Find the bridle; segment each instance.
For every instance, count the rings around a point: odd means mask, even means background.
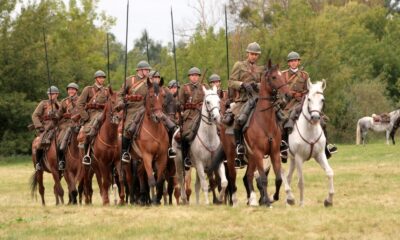
[[[280,89],[283,87],[288,85],[288,83],[283,83],[277,87],[274,87],[274,83],[273,85],[272,80],[274,77],[272,77],[272,70],[275,70],[275,67],[272,68],[267,70],[265,74],[265,79],[267,80],[267,84],[271,87],[271,92],[270,96],[261,97],[260,95],[258,98],[260,100],[266,100],[272,103],[270,106],[264,109],[259,110],[262,111],[266,111],[274,107],[275,105],[275,103],[278,99],[277,95]]]
[[[313,112],[317,112],[321,117],[325,115],[324,114],[323,111],[317,110],[311,110],[309,105],[307,103],[307,112],[310,117],[309,119],[305,113],[304,112],[302,108],[302,114],[309,123],[312,124],[311,115]],[[304,102],[307,98],[309,94],[308,94],[303,97],[302,104],[304,104]],[[320,92],[318,91],[314,94],[318,94],[323,95],[323,92]],[[322,109],[325,107],[320,108]]]
[[[211,113],[214,109],[218,109],[219,112],[220,110],[220,104],[216,104],[216,106],[212,106],[210,110],[207,104],[206,105],[207,99],[207,97],[214,96],[215,96],[219,97],[217,93],[211,93],[209,94],[208,94],[204,97],[205,109],[207,113],[207,115],[204,115],[201,111],[201,120],[207,124],[209,125],[213,124],[213,121],[211,117]]]

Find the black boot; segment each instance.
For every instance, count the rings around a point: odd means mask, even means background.
[[[235,167],[238,168],[245,168],[243,167],[247,164],[244,160],[245,149],[242,143],[242,133],[241,129],[234,129],[234,134],[236,146],[236,150]]]
[[[171,147],[172,139],[175,128],[173,129],[169,129],[168,133],[169,137],[169,141],[168,156],[171,160],[172,159],[176,157],[176,151]]]
[[[60,171],[64,171],[65,169],[65,160],[64,151],[60,150],[58,150],[58,170]]]
[[[122,162],[129,163],[131,160],[131,156],[129,152],[130,151],[131,139],[124,137],[122,139],[122,149],[121,160]]]
[[[190,146],[187,141],[182,139],[182,150],[184,162],[184,166],[185,170],[189,170],[192,165],[192,163],[189,156],[190,154],[189,155]]]
[[[84,145],[84,154],[85,154],[82,160],[82,164],[87,165],[91,165],[91,160],[90,153],[88,153],[89,145],[90,144],[86,143]]]
[[[43,153],[43,150],[37,150],[36,154],[35,169],[37,171],[43,170],[42,169]]]
[[[282,138],[280,146],[280,154],[282,163],[287,163],[288,153],[289,148],[288,139],[288,129],[284,129],[282,134]]]

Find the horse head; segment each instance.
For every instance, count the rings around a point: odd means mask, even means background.
[[[271,60],[269,60],[264,73],[261,79],[260,90],[260,96],[272,96],[273,99],[277,98],[278,94],[282,95],[285,102],[289,97],[289,94],[290,90],[280,70],[279,65],[280,64],[274,65],[272,64]]]
[[[303,111],[306,110],[309,115],[310,119],[307,120],[311,123],[315,124],[319,122],[323,113],[324,101],[325,101],[324,97],[323,92],[326,87],[326,82],[324,79],[313,84],[312,83],[310,79],[308,79],[307,82],[308,94],[306,95],[304,100]]]
[[[146,112],[155,123],[159,123],[163,118],[164,114],[163,113],[163,108],[165,93],[164,89],[156,82],[152,82],[152,84],[149,80],[147,83],[148,87],[148,92],[146,95],[145,102]]]
[[[104,116],[103,120],[105,121],[108,119],[112,125],[118,125],[120,121],[120,117],[121,118],[119,114],[113,110],[117,103],[117,94],[115,91],[114,93],[111,87],[109,89],[109,93],[107,97],[107,101],[104,108],[103,116]]]
[[[219,124],[220,120],[220,99],[217,90],[216,86],[213,86],[213,88],[209,90],[208,90],[203,86],[204,95],[204,99],[202,109],[202,119],[206,118],[209,123],[213,122]]]

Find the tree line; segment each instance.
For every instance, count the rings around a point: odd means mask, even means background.
[[[329,117],[330,138],[342,142],[353,142],[356,120],[363,116],[390,111],[399,108],[400,92],[400,16],[397,8],[399,1],[360,0],[356,1],[331,0],[327,1],[307,0],[229,0],[228,5],[228,17],[231,23],[228,32],[230,69],[236,61],[245,59],[245,49],[248,43],[255,41],[261,45],[262,53],[259,64],[265,64],[269,58],[286,69],[286,56],[291,51],[298,51],[302,57],[302,65],[313,81],[327,79],[325,112]],[[59,87],[62,96],[66,95],[65,86],[70,82],[77,82],[82,89],[93,82],[92,75],[98,69],[107,70],[107,34],[116,20],[97,9],[97,0],[70,0],[68,6],[61,0],[30,1],[22,5],[21,11],[17,12],[17,0],[0,1],[0,122],[0,154],[29,154],[33,133],[27,131],[26,127],[31,121],[30,116],[39,101],[46,98],[47,76],[43,39],[43,31],[46,34],[51,78],[53,84]],[[187,70],[193,66],[208,70],[206,78],[213,73],[219,74],[223,80],[223,85],[227,87],[227,75],[225,41],[225,29],[212,26],[205,26],[199,22],[197,29],[188,40],[178,42],[176,48],[179,82],[187,82]],[[141,36],[135,37],[133,49],[128,52],[128,74],[134,74],[137,62],[147,59],[146,44],[151,65],[160,71],[166,82],[175,78],[171,43],[164,45],[154,40],[144,32]],[[112,34],[110,40],[110,62],[111,84],[114,89],[119,89],[123,82],[124,70],[124,43],[119,43]]]

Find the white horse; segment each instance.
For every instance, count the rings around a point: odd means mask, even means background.
[[[375,132],[381,132],[386,131],[386,144],[390,145],[389,144],[389,136],[392,140],[392,143],[395,144],[394,136],[394,132],[391,134],[395,121],[400,117],[400,108],[389,113],[390,118],[390,122],[388,123],[384,123],[380,122],[376,123],[374,122],[373,117],[367,116],[362,118],[358,120],[357,124],[356,135],[356,143],[357,145],[361,144],[365,145],[365,141],[368,130],[371,130]]]
[[[325,137],[320,122],[324,101],[324,97],[323,92],[326,86],[325,80],[319,81],[313,85],[309,78],[307,84],[309,92],[308,93],[303,100],[301,115],[296,122],[293,130],[289,137],[289,151],[290,163],[287,178],[287,182],[284,181],[285,186],[285,190],[287,194],[287,204],[293,205],[295,202],[290,186],[294,170],[296,167],[299,180],[298,184],[300,195],[300,206],[304,206],[304,188],[303,163],[313,157],[325,171],[328,178],[329,186],[329,192],[327,197],[324,202],[324,206],[332,206],[334,193],[333,178],[334,173],[327,160],[325,153],[326,138]]]
[[[220,121],[220,100],[215,87],[209,91],[203,87],[203,90],[205,94],[203,104],[201,110],[201,121],[196,136],[190,145],[189,155],[196,170],[197,174],[195,186],[196,196],[196,203],[199,204],[199,198],[200,184],[205,196],[205,204],[209,205],[208,192],[208,183],[206,179],[205,171],[210,169],[212,165],[212,159],[213,155],[221,143],[217,131],[217,126]],[[183,167],[181,151],[178,148],[178,144],[173,137],[172,147],[176,150],[177,154],[175,158],[176,172],[181,189],[181,196],[183,203],[187,203],[187,200],[183,175]],[[225,195],[225,191],[228,183],[225,173],[225,169],[224,164],[219,164],[218,173],[221,179],[221,185],[222,189],[220,193],[219,200],[222,201]]]

